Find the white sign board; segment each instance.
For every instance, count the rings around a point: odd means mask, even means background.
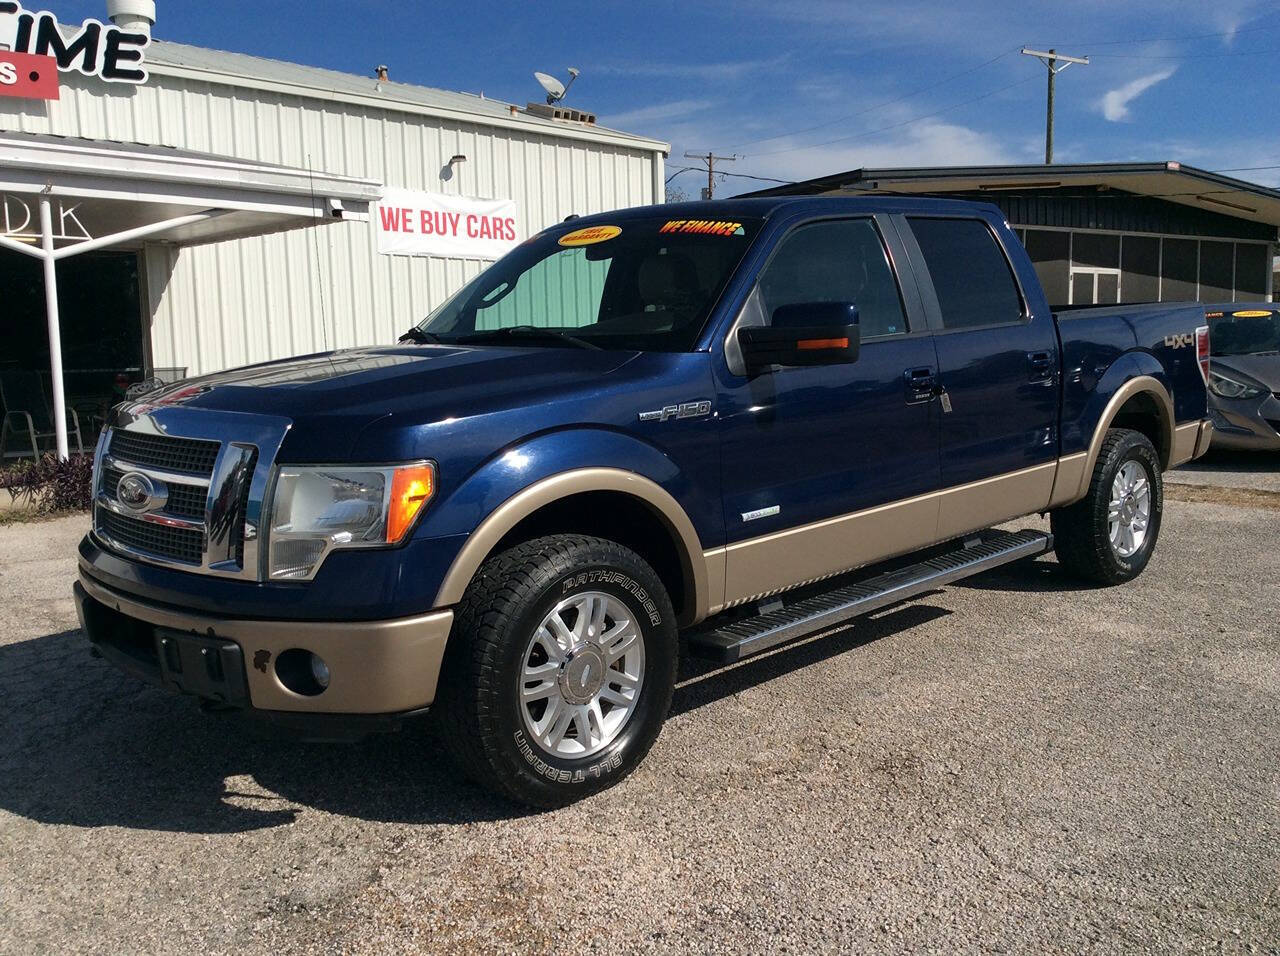
[[[375,219],[379,252],[388,255],[429,256],[496,260],[516,246],[519,233],[518,204],[513,200],[489,200],[389,188],[379,202]]]

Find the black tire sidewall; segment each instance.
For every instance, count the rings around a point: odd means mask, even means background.
[[[1162,474],[1158,454],[1148,439],[1138,433],[1129,433],[1113,450],[1106,463],[1103,479],[1093,505],[1093,515],[1100,548],[1110,566],[1111,573],[1117,581],[1127,581],[1139,575],[1148,564],[1161,530],[1163,506],[1163,491]],[[1140,548],[1127,558],[1118,555],[1110,541],[1108,514],[1112,485],[1121,467],[1129,461],[1135,461],[1143,468],[1151,488],[1151,514],[1146,536]]]
[[[520,780],[520,788],[543,794],[539,802],[555,805],[571,801],[609,785],[627,774],[644,757],[659,733],[668,711],[675,678],[678,641],[673,611],[664,588],[649,567],[625,549],[602,541],[586,545],[567,569],[552,561],[537,569],[531,598],[507,617],[506,632],[496,651],[494,683],[483,691],[492,697],[487,703],[494,717],[494,733],[488,743],[492,757],[502,762]],[[529,640],[546,615],[562,600],[590,590],[613,595],[631,611],[645,643],[645,671],[638,704],[619,736],[602,750],[586,758],[568,759],[549,754],[530,738],[520,712],[519,681]]]

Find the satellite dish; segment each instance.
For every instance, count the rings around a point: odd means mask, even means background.
[[[534,72],[534,77],[547,94],[546,101],[548,105],[552,105],[564,99],[569,88],[581,73],[577,68],[569,67],[568,71],[571,76],[568,84],[563,84],[555,77],[543,72]]]
[[[550,105],[557,102],[563,98],[567,91],[565,86],[555,77],[545,73],[539,72],[534,72],[534,77],[542,87],[547,94],[547,100]]]

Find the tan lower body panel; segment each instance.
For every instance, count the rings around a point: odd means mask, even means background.
[[[1045,509],[1050,501],[1058,465],[1056,461],[942,491],[937,540],[944,541],[1018,517]]]
[[[342,622],[234,620],[171,610],[135,600],[105,587],[81,573],[80,584],[93,599],[127,616],[175,630],[214,635],[240,644],[245,659],[250,700],[254,708],[277,711],[358,714],[396,713],[424,707],[434,701],[441,663],[453,620],[453,611],[440,611],[408,618],[368,622]],[[295,694],[280,683],[273,665],[279,654],[295,647],[320,655],[331,671],[330,686],[322,693],[312,697]]]
[[[1087,491],[1087,483],[1086,469],[1088,468],[1090,456],[1088,452],[1079,452],[1060,459],[1055,477],[1049,507],[1055,508],[1073,503],[1081,498]]]
[[[1048,507],[1058,467],[1057,461],[1050,463],[744,541],[705,553],[706,560],[723,560],[725,572],[725,608],[866,565],[906,554],[934,544]]]
[[[1211,421],[1207,420],[1200,423],[1200,427],[1193,456],[1193,460],[1198,459],[1207,453],[1209,449],[1214,436],[1214,426]]]
[[[1196,452],[1203,429],[1203,424],[1208,424],[1199,421],[1174,427],[1169,467],[1173,468],[1192,460],[1196,456]]]

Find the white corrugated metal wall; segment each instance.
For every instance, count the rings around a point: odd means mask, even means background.
[[[61,100],[49,105],[0,100],[0,127],[32,132],[163,145],[380,180],[389,186],[490,198],[512,198],[520,202],[521,238],[569,215],[653,203],[663,155],[638,143],[635,148],[511,129],[154,73],[146,86],[123,89],[65,73]],[[379,256],[373,222],[345,223],[180,251],[154,244],[143,249],[154,366],[187,366],[192,374],[326,349],[393,342],[400,332],[435,307],[485,266],[478,261]],[[442,168],[455,153],[467,156],[447,182],[441,178]]]

